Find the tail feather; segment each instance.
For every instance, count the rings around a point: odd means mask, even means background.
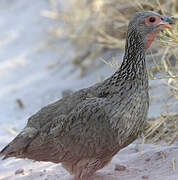
[[[9,145],[6,146],[2,149],[0,153],[0,158],[1,156],[2,160],[4,160],[8,158],[5,152],[6,152],[6,149],[8,149]]]
[[[20,133],[20,134],[16,136],[12,142],[11,142],[0,151],[0,157],[1,155],[3,160],[8,158],[11,157],[23,157],[23,153],[28,146],[37,134],[38,132],[35,128],[27,127]]]

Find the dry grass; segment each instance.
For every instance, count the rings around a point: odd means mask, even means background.
[[[149,119],[149,120],[146,127],[145,126],[144,138],[147,139],[151,139],[151,142],[157,143],[158,142],[161,140],[163,140],[167,142],[168,144],[169,145],[173,143],[178,137],[178,114],[176,113],[169,114],[161,115],[161,116],[157,118],[153,118]]]
[[[135,11],[144,10],[153,10],[165,15],[174,16],[176,23],[178,18],[178,0],[98,0],[71,0],[66,3],[62,3],[66,6],[59,5],[60,0],[48,0],[51,10],[41,12],[42,15],[50,19],[55,24],[49,30],[51,37],[51,45],[55,50],[59,50],[55,43],[61,40],[68,40],[76,52],[71,61],[77,68],[80,67],[83,73],[88,67],[94,63],[94,59],[99,56],[105,51],[111,49],[123,49],[125,42],[125,34],[127,27],[128,21]],[[178,99],[178,57],[178,24],[171,30],[166,30],[160,33],[158,41],[162,47],[160,48],[156,46],[157,52],[149,55],[153,57],[154,66],[149,71],[150,79],[161,79],[166,86],[172,91],[172,96],[177,99]],[[145,133],[145,138],[150,138],[155,142],[163,138],[170,141],[176,137],[178,117],[177,115],[166,114],[161,116],[156,119],[151,119],[148,124]],[[158,63],[154,57],[160,55],[161,59]],[[159,72],[160,77],[157,77],[157,72]],[[110,67],[114,64],[109,63]],[[62,22],[62,25],[56,25]]]

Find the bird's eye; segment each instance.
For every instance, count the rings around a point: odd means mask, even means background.
[[[154,17],[150,17],[149,20],[149,22],[154,23],[156,20],[156,18]]]

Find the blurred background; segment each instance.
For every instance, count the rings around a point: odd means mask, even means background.
[[[130,18],[136,11],[145,10],[152,10],[164,15],[173,16],[176,23],[178,22],[178,0],[73,0],[64,1],[56,0],[33,0],[29,1],[15,0],[1,0],[0,3],[0,130],[0,149],[9,142],[25,125],[28,117],[36,112],[42,107],[58,99],[72,91],[86,87],[102,80],[112,74],[119,66],[122,61],[127,27]],[[178,23],[171,30],[166,30],[160,32],[156,41],[148,52],[147,63],[150,80],[150,103],[149,120],[145,129],[144,138],[152,142],[156,143],[162,140],[171,145],[178,137]]]

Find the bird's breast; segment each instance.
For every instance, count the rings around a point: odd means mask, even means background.
[[[135,140],[135,139],[141,131],[142,131],[147,118],[147,116],[149,105],[149,100],[148,91],[143,88],[141,88],[134,91],[133,91],[126,96],[114,106],[113,105],[113,110],[111,120],[111,125],[117,135],[117,140],[115,141],[119,141],[119,144],[124,144],[131,141],[131,140]]]

